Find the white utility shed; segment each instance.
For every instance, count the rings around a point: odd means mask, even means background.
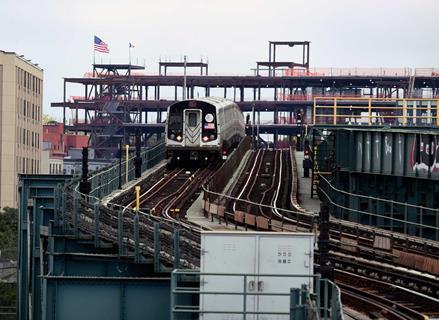
[[[201,291],[208,292],[229,292],[266,293],[290,293],[290,288],[300,288],[304,283],[312,290],[314,242],[314,234],[308,233],[252,232],[207,232],[201,234],[201,260],[200,273],[251,274],[245,280],[243,276],[224,276],[206,275],[201,277]],[[200,298],[200,305],[201,311],[244,311],[244,299],[242,295],[202,294]],[[245,304],[246,312],[289,312],[290,304],[290,296],[262,296],[248,295]],[[228,320],[243,319],[242,314],[217,314],[201,313],[200,319],[207,320]],[[252,320],[256,319],[261,320],[288,319],[288,316],[276,315],[256,315],[248,314],[246,319]],[[288,277],[284,275],[307,275],[303,277]],[[283,275],[271,277],[262,275]]]

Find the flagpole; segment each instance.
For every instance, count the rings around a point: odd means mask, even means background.
[[[95,57],[95,51],[96,53],[94,45],[95,41],[95,39],[93,39],[93,77],[95,77],[95,62],[96,64]]]
[[[129,65],[131,65],[131,44],[129,44]]]

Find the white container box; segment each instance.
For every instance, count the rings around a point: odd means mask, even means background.
[[[289,294],[291,288],[300,288],[303,283],[311,290],[313,285],[313,270],[314,234],[308,233],[252,232],[203,232],[201,236],[201,273],[222,273],[231,274],[225,276],[207,275],[201,276],[200,289],[204,292],[265,293],[284,293]],[[287,315],[278,315],[250,314],[261,312],[289,312],[290,306],[290,296],[248,295],[244,302],[244,295],[228,295],[217,293],[219,294],[200,294],[200,319],[207,320],[233,320],[243,319],[243,314],[223,314],[203,313],[203,311],[224,311],[241,312],[245,309],[248,313],[245,319],[254,320],[290,319]],[[246,278],[237,274],[250,274]],[[291,277],[294,275],[301,275],[304,277]],[[280,276],[261,276],[268,275],[281,275]]]

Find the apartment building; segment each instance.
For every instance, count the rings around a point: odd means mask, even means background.
[[[43,139],[42,162],[41,173],[46,174],[57,174],[72,173],[69,171],[67,172],[64,167],[65,158],[71,159],[71,152],[79,149],[80,153],[79,160],[81,157],[82,147],[88,146],[88,136],[84,135],[80,135],[64,134],[64,126],[62,123],[50,122],[43,125]]]
[[[17,207],[17,196],[18,174],[36,174],[41,172],[42,124],[43,84],[43,70],[35,64],[13,52],[0,51],[0,207]]]

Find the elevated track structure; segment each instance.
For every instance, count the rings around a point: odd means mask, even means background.
[[[181,214],[183,200],[204,182],[204,208],[206,216],[231,224],[274,231],[317,230],[316,214],[301,209],[290,194],[282,197],[283,190],[298,191],[290,182],[296,183],[294,170],[293,151],[251,151],[248,138],[217,171],[208,169],[193,172],[167,171],[163,161],[165,147],[161,144],[142,153],[143,177],[139,180],[134,179],[134,159],[129,159],[128,171],[129,181],[122,190],[117,190],[121,172],[117,163],[91,175],[91,191],[89,195],[79,193],[78,180],[66,181],[70,177],[59,176],[56,182],[53,177],[24,176],[20,188],[21,207],[20,212],[20,279],[29,278],[20,282],[20,296],[23,300],[18,309],[19,319],[32,312],[34,319],[47,318],[69,319],[66,311],[81,302],[77,300],[65,300],[79,290],[92,301],[97,302],[96,297],[108,297],[112,294],[123,294],[121,300],[112,309],[122,312],[128,319],[128,308],[163,316],[163,310],[150,304],[136,309],[126,295],[137,293],[151,295],[151,284],[160,288],[153,291],[162,308],[170,309],[169,293],[170,271],[176,268],[198,269],[200,261],[200,233],[203,228],[185,220]],[[397,260],[394,255],[396,249],[422,257],[428,256],[437,263],[438,242],[332,219],[331,224],[331,259],[336,270],[358,274],[407,288],[407,297],[414,294],[420,300],[409,307],[406,301],[394,302],[402,308],[410,308],[416,312],[420,306],[427,306],[423,314],[434,315],[438,305],[439,291],[437,284],[438,270],[434,268],[407,265],[404,260]],[[215,191],[224,187],[233,171],[227,171],[247,152],[252,152],[263,161],[250,160],[250,170],[254,163],[259,172],[237,180],[252,186],[245,191],[251,200]],[[251,196],[251,190],[272,187],[277,190],[267,203],[258,205]],[[141,185],[145,202],[138,211],[133,207],[133,187]],[[88,293],[97,292],[92,288],[103,288],[103,283],[116,284],[93,298]],[[344,288],[341,295],[351,302],[354,295]],[[177,187],[167,188],[167,181],[181,180]],[[230,212],[229,201],[239,202],[237,210]],[[148,200],[148,195],[159,194],[167,189],[156,201]],[[267,162],[275,160],[273,169],[265,169]],[[257,183],[251,180],[265,173]],[[28,304],[29,298],[42,303]],[[165,200],[178,191],[178,196]],[[106,307],[105,299],[99,302]]]
[[[81,191],[79,177],[63,176],[22,176],[20,180],[19,249],[20,261],[17,315],[19,319],[71,319],[72,309],[76,318],[137,319],[146,315],[159,319],[176,319],[184,312],[197,312],[194,308],[183,311],[176,296],[180,293],[196,293],[199,283],[190,279],[198,276],[201,257],[201,233],[216,223],[230,229],[272,231],[303,231],[326,234],[314,259],[322,275],[329,265],[334,269],[334,282],[314,278],[316,288],[325,288],[314,303],[303,287],[302,300],[316,313],[341,320],[340,300],[364,313],[371,308],[377,313],[368,315],[396,319],[419,319],[439,316],[439,245],[438,178],[439,72],[435,69],[311,69],[309,63],[309,42],[271,41],[269,61],[259,61],[254,75],[247,76],[221,76],[209,74],[207,62],[159,62],[160,75],[145,75],[141,66],[94,64],[93,72],[81,78],[64,78],[64,100],[51,106],[63,108],[64,124],[69,108],[74,116],[65,130],[89,134],[91,145],[102,158],[116,158],[120,144],[134,145],[134,136],[140,133],[145,149],[142,153],[142,176],[135,179],[134,156],[84,177],[91,185],[91,191]],[[166,166],[164,144],[160,142],[164,127],[164,113],[168,105],[178,100],[183,89],[186,97],[221,95],[234,100],[247,115],[247,136],[223,164],[213,163],[206,167],[170,169]],[[313,171],[310,195],[322,199],[322,210],[331,214],[329,220],[302,207],[297,198],[299,188],[295,148],[272,148],[258,137],[261,133],[273,133],[275,146],[282,136],[296,136],[298,149],[305,146],[311,157]],[[277,61],[276,46],[300,47],[303,51],[302,62]],[[208,224],[187,220],[186,211],[202,189],[201,209]],[[170,75],[168,68],[200,67],[199,75]],[[67,85],[80,85],[85,95],[68,98]],[[263,112],[269,112],[273,120],[267,123],[260,119]],[[174,96],[163,100],[166,89]],[[140,199],[136,199],[134,190],[140,187]],[[138,296],[146,297],[145,303],[138,304]],[[299,143],[305,136],[310,145]],[[328,296],[329,285],[333,297]]]
[[[313,109],[315,97],[344,98],[353,98],[348,104],[354,107],[364,105],[358,98],[387,99],[386,106],[394,106],[396,99],[439,99],[439,69],[379,68],[310,68],[308,41],[269,41],[270,54],[268,61],[259,61],[254,75],[219,75],[209,74],[207,62],[190,61],[186,63],[175,61],[159,62],[160,73],[156,75],[145,74],[144,67],[127,64],[93,64],[93,71],[77,78],[68,77],[64,78],[63,102],[53,102],[50,106],[63,109],[63,121],[68,132],[86,133],[91,135],[91,146],[96,149],[97,156],[111,158],[117,154],[117,146],[121,139],[127,144],[136,132],[141,131],[146,146],[151,138],[161,134],[164,130],[165,111],[168,106],[182,98],[182,91],[186,90],[185,97],[190,98],[215,96],[227,98],[236,102],[244,112],[252,113],[247,126],[250,132],[273,134],[274,143],[291,136],[304,135],[307,127],[319,122],[322,118],[316,115]],[[275,54],[277,45],[303,49],[301,61],[278,61]],[[168,73],[167,68],[178,68],[191,67],[200,68],[200,74],[174,75]],[[77,92],[78,85],[84,96],[73,95],[69,92]],[[268,114],[269,123],[264,123],[263,119]],[[265,74],[263,67],[269,68]]]

